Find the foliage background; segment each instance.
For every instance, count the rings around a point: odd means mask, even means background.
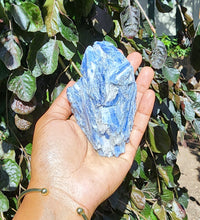
[[[30,164],[33,132],[36,121],[48,108],[69,80],[78,80],[81,75],[80,70],[81,60],[86,47],[97,40],[104,40],[112,42],[115,46],[123,50],[125,55],[137,50],[144,55],[142,66],[149,65],[155,69],[155,77],[152,83],[152,88],[156,94],[156,100],[153,112],[148,127],[138,150],[132,167],[123,183],[117,191],[97,209],[92,219],[187,219],[186,209],[188,204],[187,190],[179,187],[178,180],[180,176],[180,171],[175,159],[178,153],[177,136],[179,131],[182,141],[186,132],[186,125],[189,123],[197,135],[196,139],[200,133],[200,101],[198,72],[200,68],[200,25],[196,29],[185,16],[178,1],[169,1],[157,0],[156,4],[159,11],[163,12],[163,16],[175,7],[179,8],[182,18],[182,28],[175,38],[165,35],[158,37],[155,28],[143,12],[138,1],[112,0],[75,0],[71,1],[65,0],[48,0],[44,1],[30,0],[0,0],[0,7],[0,107],[0,219],[12,219],[17,209],[16,201],[19,195],[27,186],[30,178]],[[187,77],[180,67],[176,65],[180,58],[189,56],[195,73]]]

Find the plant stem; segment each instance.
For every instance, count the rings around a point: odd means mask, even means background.
[[[181,7],[177,0],[176,1],[177,5],[182,19],[183,23],[186,28],[185,30],[187,31],[187,24],[185,20],[184,16],[182,12]]]
[[[3,212],[0,212],[0,216],[2,220],[6,220],[3,214]]]
[[[82,75],[75,63],[71,60],[70,61],[70,62],[76,71],[79,75],[81,78],[82,76]]]
[[[146,13],[142,7],[138,0],[135,0],[136,3],[140,9],[142,13],[146,19],[155,37],[156,31],[154,27],[148,17]]]
[[[64,70],[60,73],[56,81],[56,84],[58,84],[58,81],[62,74],[65,73],[69,80],[69,81],[73,78],[71,76],[67,71],[69,67],[69,65],[66,67],[61,57],[59,56],[58,60],[61,66]]]

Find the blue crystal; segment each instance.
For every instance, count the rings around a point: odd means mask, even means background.
[[[112,44],[103,40],[102,42],[95,42],[93,46],[88,46],[82,59],[81,69],[82,77],[71,87],[67,88],[67,95],[68,99],[71,104],[72,111],[79,125],[95,149],[100,155],[109,157],[114,156],[118,157],[118,156],[125,151],[125,145],[129,140],[130,133],[132,129],[134,117],[136,109],[136,96],[137,90],[134,75],[134,70],[130,63],[120,51]]]

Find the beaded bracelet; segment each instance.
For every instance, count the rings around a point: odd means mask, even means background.
[[[45,188],[30,188],[32,189],[28,189],[24,191],[20,194],[18,198],[18,202],[17,205],[18,203],[18,208],[19,208],[21,200],[26,194],[33,192],[39,192],[43,195],[46,196],[48,194],[48,190]],[[76,210],[78,214],[82,216],[84,220],[88,220],[88,219],[84,211],[84,209],[79,207],[80,208],[76,208],[78,209]]]

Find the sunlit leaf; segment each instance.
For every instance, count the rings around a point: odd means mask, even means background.
[[[69,42],[65,41],[63,41],[57,40],[58,45],[60,52],[60,54],[64,57],[65,57],[66,60],[69,60],[74,56],[75,52],[73,52],[73,51],[69,49],[68,45],[70,45],[72,48],[73,46],[72,44],[71,46]]]
[[[64,14],[66,14],[66,11],[64,7],[64,2],[63,1],[65,0],[57,0],[59,8],[60,11]]]
[[[113,21],[115,25],[114,34],[115,39],[116,38],[120,35],[121,31],[121,28],[118,20],[113,20]]]
[[[163,182],[162,184],[162,192],[161,196],[162,202],[166,204],[166,205],[172,202],[174,198],[174,194],[173,191],[169,190]]]
[[[32,151],[32,143],[27,144],[25,147],[25,151],[26,149],[27,154],[31,155]]]
[[[43,21],[41,12],[39,7],[36,5],[30,2],[22,2],[19,7],[21,7],[24,11],[25,12],[27,17],[28,17],[29,24],[28,25],[27,30],[31,32],[35,32],[41,30],[43,27]],[[18,16],[22,19],[20,15]]]
[[[195,112],[193,108],[192,109],[192,104],[186,99],[185,101],[184,99],[185,110],[184,108],[184,113],[185,119],[189,121],[193,121],[195,118]]]
[[[167,51],[165,46],[163,42],[156,38],[154,38],[151,43],[152,51],[151,55],[150,56],[150,62],[153,68],[158,69],[162,68],[166,60],[167,56]]]
[[[15,161],[9,159],[5,159],[2,161],[0,161],[0,189],[2,189],[4,191],[12,191],[16,189],[17,188],[20,181],[21,175],[21,170],[19,166]]]
[[[125,8],[123,7],[127,7],[130,3],[130,1],[128,0],[118,0],[118,2],[119,6]]]
[[[7,197],[0,191],[0,212],[4,212],[8,211],[9,207],[9,201]]]
[[[157,168],[160,175],[163,179],[165,183],[168,186],[166,187],[172,188],[176,186],[176,184],[174,182],[173,171],[173,167],[171,166],[164,166],[158,165]]]
[[[18,68],[21,64],[21,60],[22,56],[23,53],[21,48],[19,44],[18,38],[10,33],[9,32],[7,36],[0,39],[0,58],[8,69],[11,70]]]
[[[181,205],[181,204],[174,200],[172,204],[172,211],[174,211],[174,212],[178,218],[183,219],[185,218],[186,214],[185,210],[184,209]]]
[[[72,21],[68,17],[61,14],[59,14],[57,20],[58,18],[57,22],[58,22],[57,24],[61,35],[67,40],[71,42],[77,43],[79,39],[78,37],[78,33],[76,27]]]
[[[164,77],[168,80],[174,82],[172,83],[176,83],[179,78],[180,74],[180,71],[179,70],[174,68],[170,68],[166,66],[163,66],[162,70],[163,72]]]
[[[51,95],[51,101],[53,102],[59,95],[63,90],[64,89],[66,85],[62,83],[58,86],[56,87],[55,87]]]
[[[57,7],[56,1],[54,0],[46,0],[44,6],[43,5],[44,9],[45,18],[45,23],[48,35],[49,35],[49,37],[55,36],[59,31],[58,22],[59,11]]]
[[[51,74],[57,69],[58,61],[59,50],[58,45],[56,40],[51,39],[45,44],[44,44],[40,50],[38,50],[36,57],[38,64],[43,74],[47,75]]]
[[[40,32],[36,34],[31,43],[29,47],[28,55],[27,57],[27,61],[29,68],[32,72],[32,75],[35,77],[41,76],[42,72],[39,65],[37,60],[36,59],[37,53],[40,48],[41,50],[41,48],[44,44],[48,42],[48,39],[47,34],[41,33]]]
[[[178,127],[180,131],[185,131],[185,128],[182,123],[182,120],[180,111],[177,111],[174,115],[174,120]]]
[[[128,38],[132,38],[136,36],[138,32],[139,28],[140,14],[140,10],[138,8],[131,6],[127,6],[120,14],[120,16],[121,24],[124,35]]]
[[[146,202],[145,197],[142,191],[137,188],[138,187],[133,186],[132,188],[131,197],[132,202],[134,203],[137,208],[141,210],[144,209],[145,205]]]
[[[200,103],[199,99],[195,101],[192,105],[192,107],[197,115],[200,117]],[[199,96],[197,97],[200,97],[200,93]]]
[[[13,4],[12,7],[12,15],[15,21],[20,27],[23,30],[27,30],[28,28],[29,23],[30,25],[29,20],[29,19],[26,13],[22,7],[18,5]]]
[[[198,118],[197,118],[193,121],[193,125],[195,129],[195,132],[200,135],[200,119]]]
[[[158,217],[159,220],[167,220],[167,215],[165,209],[163,205],[159,205],[156,201],[153,205],[154,214]]]
[[[36,89],[36,80],[34,76],[32,76],[30,71],[29,70],[25,71],[22,69],[20,73],[20,70],[13,73],[8,82],[8,89],[17,95],[17,97],[23,101],[28,102],[32,99],[35,93]]]
[[[179,188],[177,189],[178,195],[178,201],[185,209],[188,207],[189,199],[190,201],[189,196],[187,192],[187,189],[183,188]]]

